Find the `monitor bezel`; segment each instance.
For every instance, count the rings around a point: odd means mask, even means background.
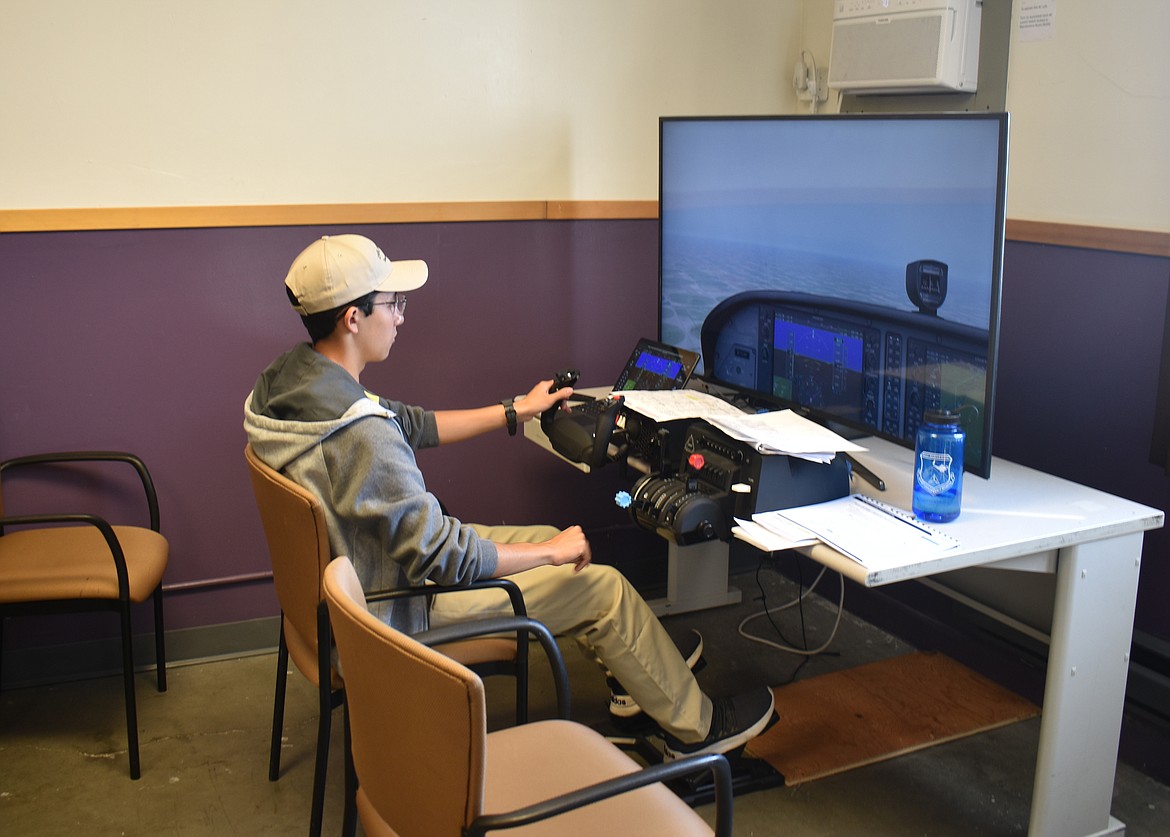
[[[1006,210],[1009,118],[1007,112],[982,112],[732,115],[661,116],[659,122],[658,339],[663,341],[663,278],[665,227],[663,223],[665,201],[664,176],[666,133],[670,124],[684,122],[824,122],[829,120],[843,122],[990,121],[997,124],[996,198],[991,260],[992,271],[989,302],[982,444],[978,459],[968,458],[964,468],[968,473],[985,478],[990,477],[994,431],[995,397],[998,374]],[[863,424],[840,420],[803,405],[754,390],[740,393],[769,407],[795,409],[813,419],[823,421],[847,433],[852,431],[889,440],[901,446],[912,447],[914,442]],[[702,381],[717,388],[737,389],[713,377],[707,358],[703,357],[691,380]]]

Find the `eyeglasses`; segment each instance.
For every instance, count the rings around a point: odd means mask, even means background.
[[[404,315],[407,304],[407,298],[403,295],[399,295],[394,300],[380,301],[372,303],[374,306],[381,305],[393,306],[397,309],[398,313]]]

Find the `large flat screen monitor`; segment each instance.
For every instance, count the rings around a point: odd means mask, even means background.
[[[925,410],[964,407],[965,469],[979,476],[989,475],[1002,272],[1008,121],[1005,113],[743,117],[665,117],[660,120],[660,340],[702,353],[702,378],[760,405],[792,407],[854,435],[877,435],[912,447]]]

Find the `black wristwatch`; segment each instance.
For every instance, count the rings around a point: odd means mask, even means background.
[[[517,432],[517,414],[514,405],[514,398],[507,398],[499,402],[503,405],[505,412],[508,432],[510,436],[515,436]]]

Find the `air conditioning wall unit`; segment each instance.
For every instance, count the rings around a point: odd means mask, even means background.
[[[975,92],[977,86],[982,0],[834,0],[834,16],[828,83],[830,88],[856,95]]]

